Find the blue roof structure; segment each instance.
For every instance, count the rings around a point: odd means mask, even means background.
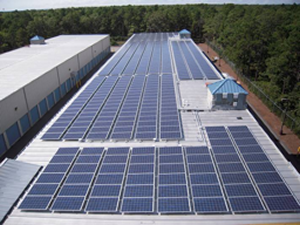
[[[29,40],[44,40],[44,38],[40,36],[37,35],[33,37]]]
[[[225,80],[218,81],[214,83],[208,85],[208,87],[212,94],[223,93],[242,93],[247,95],[248,93],[241,85],[237,84],[234,80],[230,79],[223,79]]]
[[[184,29],[180,31],[179,34],[191,34],[191,32],[185,29]]]

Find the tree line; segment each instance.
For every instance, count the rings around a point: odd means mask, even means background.
[[[134,33],[143,32],[174,32],[185,28],[191,31],[194,42],[200,42],[206,39],[212,42],[221,49],[221,53],[234,63],[239,69],[259,86],[273,99],[280,104],[281,98],[287,97],[291,103],[287,106],[290,114],[300,120],[300,5],[278,5],[274,6],[256,5],[235,5],[231,4],[221,5],[212,5],[198,4],[200,5],[136,6],[121,6],[76,8],[4,12],[0,13],[0,53],[5,52],[29,44],[29,39],[37,34],[46,38],[52,37],[61,34],[110,34],[113,43],[119,40],[125,40]]]

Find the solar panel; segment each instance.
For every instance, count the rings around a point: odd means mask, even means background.
[[[120,195],[121,187],[121,185],[95,185],[93,188],[91,195],[93,197],[116,197]]]
[[[89,184],[91,182],[94,175],[93,173],[87,174],[88,173],[80,174],[74,173],[76,174],[70,173],[68,177],[67,176],[66,184]]]
[[[220,198],[195,198],[193,199],[195,211],[198,213],[224,213],[228,212],[224,199],[219,197]]]
[[[194,198],[197,197],[222,197],[222,193],[219,185],[193,185],[192,188],[192,193]]]
[[[158,211],[162,213],[183,213],[190,212],[190,209],[189,202],[188,198],[159,198],[158,201]]]
[[[58,184],[35,184],[31,189],[29,193],[27,194],[30,195],[53,195],[57,189],[58,188]]]
[[[183,173],[185,172],[184,167],[184,165],[182,164],[160,164],[159,167],[159,172],[162,173]]]
[[[44,172],[53,173],[65,173],[68,169],[70,166],[70,164],[48,164],[45,169]]]
[[[56,153],[55,155],[76,155],[76,153],[77,153],[79,149],[77,148],[59,148]]]
[[[51,200],[51,196],[27,196],[23,201],[19,207],[19,209],[26,210],[46,210]]]
[[[187,197],[187,190],[186,185],[165,185],[163,186],[159,186],[158,194],[160,198],[163,197]]]
[[[81,155],[77,158],[76,163],[82,163],[87,164],[91,163],[93,164],[98,163],[101,157],[101,155],[94,155],[90,156],[86,155]]]
[[[221,176],[224,183],[225,184],[236,184],[247,183],[251,183],[249,178],[247,174],[248,173],[223,173]]]
[[[64,176],[64,173],[42,173],[40,177],[39,175],[38,181],[37,179],[36,183],[60,183],[62,180]]]
[[[244,167],[242,163],[227,163],[225,164],[218,164],[219,169],[221,173],[226,173],[226,172],[230,173],[239,172],[246,172]]]
[[[121,184],[123,181],[123,174],[102,174],[100,175],[99,175],[96,181],[96,184]]]
[[[133,174],[129,174],[127,178],[127,185],[144,184],[153,184],[153,174],[151,173],[149,174],[143,174],[139,175],[138,173],[138,175],[134,174],[133,176]]]
[[[182,155],[163,155],[159,157],[159,162],[162,163],[183,163],[183,159]]]
[[[153,185],[137,185],[139,186],[129,185],[131,186],[126,186],[125,190],[124,197],[152,197],[153,195]]]
[[[210,155],[188,155],[187,157],[188,163],[212,163],[212,159],[211,159]]]
[[[129,167],[129,173],[150,173],[154,171],[154,165],[152,164],[131,164]]]
[[[248,163],[247,165],[250,170],[252,173],[255,172],[272,172],[274,171],[275,173],[275,168],[273,166],[270,162],[264,162],[260,163]]]
[[[106,155],[104,159],[103,163],[126,163],[127,159],[127,155],[116,155],[118,156],[112,155]]]
[[[200,147],[185,147],[186,151],[188,155],[193,154],[209,154],[209,151],[207,147],[206,146],[202,146]]]
[[[258,212],[265,211],[265,209],[260,201],[258,197],[236,197],[234,198],[229,198],[229,201],[233,211],[237,213],[238,212],[244,213],[249,212]]]
[[[215,172],[213,164],[189,164],[189,171],[191,174],[194,173],[208,173]]]
[[[83,205],[84,201],[84,197],[57,197],[54,202],[52,207],[51,208],[52,210],[57,211],[81,211],[81,209]]]
[[[123,201],[121,211],[123,212],[134,213],[153,212],[153,199],[151,198],[124,198]]]
[[[84,196],[86,195],[89,188],[89,185],[63,185],[58,195],[61,196]]]
[[[131,161],[129,162],[134,163],[154,163],[154,155],[134,155],[131,157]]]
[[[161,155],[165,155],[178,154],[182,154],[182,150],[181,147],[164,147],[159,149],[159,154]]]
[[[186,181],[185,174],[163,174],[159,175],[159,183],[160,185],[175,184],[186,184]]]
[[[190,181],[192,185],[199,184],[216,184],[220,183],[218,181],[217,175],[214,173],[206,173],[204,174],[191,174],[190,177]]]
[[[253,176],[256,182],[256,183],[260,184],[261,183],[279,183],[283,182],[281,178],[278,174],[277,172],[270,172],[266,173],[252,173]]]
[[[240,184],[238,185],[225,185],[225,189],[228,196],[230,197],[234,197],[251,196],[255,196],[257,195],[254,189],[252,184]]]
[[[284,183],[277,183],[273,184],[262,184],[258,185],[259,189],[263,196],[280,196],[291,195],[290,191],[289,190]]]
[[[75,164],[71,170],[72,173],[92,173],[96,170],[97,164]]]
[[[87,204],[85,211],[90,212],[115,212],[117,211],[118,203],[118,198],[90,198]]]
[[[266,197],[264,198],[271,212],[298,212],[300,211],[300,207],[298,202],[295,200],[293,196],[281,196],[277,197]]]
[[[125,169],[125,164],[102,164],[101,168],[100,169],[100,173],[123,173]]]

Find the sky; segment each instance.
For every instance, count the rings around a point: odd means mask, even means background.
[[[198,3],[215,4],[233,3],[236,4],[295,4],[293,3],[300,4],[300,0],[246,0],[248,1],[240,0],[149,0],[89,0],[0,0],[0,11],[26,10],[29,9],[46,9],[57,8],[80,7],[108,6],[115,5],[141,5],[164,4],[194,4]]]

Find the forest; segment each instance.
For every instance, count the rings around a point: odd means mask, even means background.
[[[37,34],[46,38],[62,34],[110,34],[112,43],[115,44],[119,41],[124,41],[134,33],[143,32],[174,32],[185,28],[191,31],[192,37],[196,43],[208,40],[220,49],[219,53],[230,60],[238,69],[259,87],[275,102],[282,108],[287,107],[290,115],[300,122],[300,5],[235,5],[231,4],[219,5],[212,5],[201,4],[197,5],[187,5],[121,6],[76,8],[4,12],[0,13],[0,54],[28,44],[30,38]],[[287,98],[289,102],[286,106],[281,102],[281,98]],[[296,133],[300,133],[300,128],[296,126]]]

